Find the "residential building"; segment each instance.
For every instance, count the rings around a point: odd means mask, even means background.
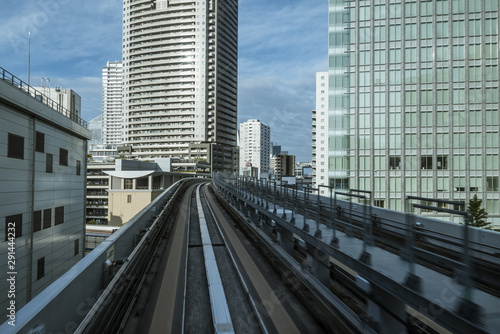
[[[328,150],[329,124],[328,97],[329,92],[328,85],[328,72],[318,72],[316,75],[316,108],[312,112],[312,138],[313,142],[312,153],[312,180],[314,187],[318,188],[319,185],[329,185],[329,148]],[[325,188],[321,188],[321,193],[326,192]]]
[[[372,190],[376,205],[395,210],[410,210],[404,203],[408,195],[467,202],[476,194],[482,199],[493,225],[500,225],[499,158],[499,95],[498,20],[499,12],[497,0],[473,1],[345,1],[330,1],[329,30],[329,128],[330,184],[344,186],[343,180],[348,178],[350,189]],[[446,214],[422,213],[447,219]]]
[[[281,154],[274,156],[274,171],[275,177],[277,181],[281,181],[283,177],[291,176],[295,176],[295,155],[289,155],[286,153],[281,153]]]
[[[110,176],[106,172],[115,170],[115,162],[95,162],[93,161],[88,163],[87,168],[87,185],[86,208],[86,224],[107,225],[108,223],[108,193]]]
[[[240,159],[239,163],[240,169],[240,175],[252,176],[251,172],[253,168],[257,168],[257,178],[260,178],[260,175],[269,173],[270,165],[270,133],[271,131],[269,126],[257,119],[252,119],[240,124]]]
[[[123,13],[123,49],[124,143],[132,146],[134,156],[142,160],[152,160],[156,158],[178,158],[183,160],[188,158],[190,144],[211,144],[213,157],[203,157],[209,160],[214,171],[238,172],[235,159],[237,135],[237,100],[238,0],[216,1],[211,0],[194,2],[155,0],[147,2],[136,0],[124,2]]]
[[[0,256],[5,260],[0,263],[0,291],[9,292],[8,278],[15,276],[15,298],[6,293],[0,295],[0,313],[5,317],[8,308],[14,301],[16,310],[18,310],[69,269],[84,256],[86,178],[85,174],[86,166],[87,143],[92,133],[86,129],[86,123],[79,118],[79,110],[70,111],[20,80],[0,67],[0,197],[0,231],[5,237],[0,240]],[[9,252],[14,257],[12,261],[7,261]]]
[[[108,61],[106,65],[102,70],[102,138],[103,144],[110,145],[122,145],[122,130],[123,108],[122,104],[123,98],[122,94],[123,76],[123,65],[121,61],[110,62]]]

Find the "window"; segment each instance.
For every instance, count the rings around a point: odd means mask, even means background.
[[[8,149],[7,156],[11,158],[24,159],[24,138],[20,136],[13,134],[9,133],[8,136]]]
[[[46,209],[44,210],[43,223],[43,229],[46,229],[51,227],[51,209]]]
[[[16,214],[18,215],[7,216],[5,219],[5,241],[6,241],[13,237],[16,238],[22,236],[22,214]]]
[[[64,166],[68,166],[68,151],[65,149],[60,148],[59,163],[59,165]]]
[[[441,0],[436,2],[436,6],[437,14],[440,15],[444,15],[448,14],[448,0]]]
[[[41,230],[42,226],[41,227],[42,221],[42,214],[41,210],[37,210],[39,211],[35,211],[34,214],[33,228],[34,232],[39,231]]]
[[[127,203],[131,203],[132,201],[132,195],[127,195]]]
[[[428,38],[432,38],[432,23],[421,23],[421,27],[420,25],[421,31],[421,38],[423,39]]]
[[[453,21],[452,24],[452,29],[453,37],[456,37],[465,36],[465,22],[463,21]]]
[[[48,153],[46,155],[46,173],[52,173],[53,171],[53,155]]]
[[[35,151],[38,152],[44,153],[44,133],[38,132],[37,130],[36,135],[36,140],[35,147]]]
[[[81,175],[81,162],[82,161],[78,160],[76,162],[76,175]]]
[[[499,190],[498,177],[487,177],[487,191],[497,191]]]
[[[74,240],[74,256],[78,255],[79,253],[79,239],[75,239],[77,240]]]
[[[131,179],[125,179],[124,182],[124,189],[133,189],[133,180]]]
[[[421,169],[431,169],[433,168],[432,163],[432,156],[421,156]]]
[[[417,148],[417,139],[416,134],[406,134],[405,137],[405,148]]]
[[[405,16],[407,17],[411,17],[416,16],[416,3],[414,2],[412,3],[406,3],[405,6]]]
[[[41,257],[43,258],[38,259],[37,264],[37,280],[38,280],[44,277],[45,273],[44,271],[45,267],[45,257]]]
[[[488,35],[497,35],[498,33],[498,26],[497,19],[495,18],[491,19],[485,19],[485,34]]]
[[[407,40],[416,39],[416,33],[417,29],[416,28],[416,24],[406,24],[405,27],[405,39]]]
[[[389,36],[391,41],[397,41],[401,40],[401,26],[399,25],[391,25],[389,28]]]
[[[391,3],[389,12],[390,18],[400,18],[401,16],[401,4],[392,4]]]
[[[399,156],[390,156],[389,159],[389,168],[392,169],[400,169],[401,165],[401,157]]]
[[[437,156],[437,169],[448,169],[448,157],[446,156]]]
[[[61,207],[56,207],[55,210],[55,225],[58,225],[64,223],[64,208],[63,206]]]
[[[448,23],[446,22],[437,22],[436,25],[436,37],[441,38],[447,38],[449,29],[448,28]]]
[[[405,191],[408,192],[416,192],[417,190],[417,178],[413,177],[406,177],[405,180]]]
[[[421,1],[421,16],[433,15],[432,5],[432,1],[426,1],[428,2]]]
[[[469,1],[469,12],[480,12],[481,10],[481,2],[479,1]]]
[[[499,200],[497,199],[490,199],[486,200],[486,211],[490,214],[498,214],[499,212]]]

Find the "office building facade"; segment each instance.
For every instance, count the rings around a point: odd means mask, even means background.
[[[238,0],[219,1],[211,0],[193,2],[158,0],[154,1],[132,0],[124,2],[123,15],[124,123],[124,143],[133,147],[133,155],[144,160],[165,157],[185,159],[189,157],[189,145],[195,143],[206,143],[212,145],[214,157],[205,157],[213,164],[213,170],[237,172],[234,156],[237,138],[237,62]]]
[[[408,195],[467,202],[476,194],[482,199],[490,220],[495,225],[500,224],[499,199],[499,77],[498,54],[498,0],[474,1],[349,1],[331,0],[329,8],[329,56],[330,172],[347,173],[350,188],[374,191],[375,204],[389,209],[406,210],[405,199]],[[340,165],[336,157],[344,154],[348,159]]]
[[[108,62],[102,70],[102,143],[106,145],[120,145],[122,142],[122,130],[123,108],[122,103],[123,99],[122,95],[123,75],[123,66],[122,62]]]
[[[91,132],[85,128],[85,123],[78,116],[24,83],[5,70],[0,69],[0,140],[0,198],[0,233],[4,236],[0,241],[0,255],[5,259],[0,265],[0,290],[7,292],[0,297],[1,314],[5,316],[8,307],[14,302],[16,311],[19,309],[78,262],[84,255],[84,245],[87,141],[91,138]],[[7,293],[11,287],[6,279],[15,276],[14,298]]]
[[[244,175],[251,176],[250,168],[258,168],[258,178],[262,174],[268,174],[270,167],[270,133],[271,131],[269,126],[257,119],[252,119],[240,124],[240,175]]]

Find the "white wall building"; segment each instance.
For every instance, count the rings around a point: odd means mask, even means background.
[[[328,123],[329,118],[328,107],[328,72],[318,72],[316,75],[316,109],[312,111],[312,130],[313,148],[312,153],[313,157],[312,166],[313,171],[312,180],[314,187],[316,188],[320,185],[329,185],[329,174],[328,163],[329,165],[328,132],[329,128]],[[322,188],[322,193],[326,192],[325,188]]]
[[[122,62],[108,62],[102,70],[102,143],[108,145],[120,145],[122,142],[122,129],[123,109],[122,104],[123,98],[122,94],[123,76],[123,66]]]
[[[260,177],[262,173],[267,174],[270,168],[270,133],[271,131],[269,126],[257,119],[252,119],[240,124],[240,171],[240,175],[246,175],[251,176],[250,167],[258,167],[258,177]]]
[[[132,0],[124,2],[123,15],[124,122],[124,143],[133,147],[133,155],[143,160],[165,157],[187,159],[189,155],[189,145],[193,143],[208,143],[217,145],[211,151],[214,157],[206,157],[206,161],[211,161],[214,170],[236,172],[235,160],[237,135],[237,98],[238,0],[192,2],[155,0],[147,2]]]
[[[56,102],[48,100],[46,96],[40,98],[39,93],[30,88],[31,97],[27,92],[26,83],[22,89],[11,84],[21,82],[6,71],[0,72],[0,115],[0,233],[3,237],[0,241],[0,257],[5,260],[0,261],[0,291],[6,292],[0,295],[0,312],[5,318],[6,310],[13,299],[17,311],[82,258],[84,254],[84,246],[87,142],[91,137],[91,132],[85,128],[85,123],[65,109],[52,109]],[[15,272],[15,288],[15,299],[8,298],[9,284],[6,277],[9,272]],[[8,250],[15,244],[13,255],[16,261],[8,262]]]

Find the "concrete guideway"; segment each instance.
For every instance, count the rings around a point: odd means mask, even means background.
[[[175,333],[182,331],[182,305],[185,275],[184,266],[184,262],[186,251],[186,246],[187,224],[189,209],[189,196],[184,196],[178,211],[178,215],[175,221],[173,234],[170,237],[169,243],[166,251],[162,258],[162,263],[160,267],[159,273],[165,273],[154,285],[151,292],[152,297],[149,303],[140,333],[159,333],[163,331]],[[185,192],[189,194],[195,186],[193,185]],[[152,317],[147,315],[152,313]]]
[[[255,299],[259,301],[263,305],[268,305],[268,307],[257,308],[263,311],[272,310],[272,312],[267,312],[261,318],[270,319],[274,328],[278,333],[300,333],[299,329],[290,315],[280,300],[283,297],[280,295],[276,295],[275,291],[279,291],[276,286],[271,287],[270,282],[266,279],[251,255],[235,233],[234,228],[230,224],[212,197],[209,197],[209,201],[219,221],[222,230],[228,242],[231,246],[234,255],[240,264],[239,268],[245,275],[248,279],[247,284],[251,284],[257,295]]]
[[[257,182],[232,179],[225,180],[217,175],[215,180],[219,190],[231,205],[242,213],[250,224],[278,242],[283,249],[290,253],[293,247],[292,235],[302,241],[308,262],[313,270],[311,274],[321,280],[325,285],[329,285],[328,268],[332,266],[331,259],[336,259],[352,270],[358,278],[358,288],[363,289],[369,297],[369,314],[380,331],[389,333],[396,328],[404,328],[407,314],[404,310],[411,307],[430,319],[454,332],[482,333],[500,325],[496,312],[500,306],[500,299],[478,290],[474,291],[474,301],[483,309],[483,323],[473,323],[464,316],[465,309],[458,312],[457,306],[468,307],[466,289],[455,280],[419,264],[411,263],[414,273],[423,280],[419,292],[406,283],[408,274],[409,262],[400,256],[356,238],[352,234],[336,231],[336,244],[333,244],[334,231],[327,225],[318,222],[314,217],[320,217],[320,210],[298,214],[296,207],[294,213],[290,204],[287,208],[282,205],[285,195],[276,200],[276,189],[256,188]],[[303,209],[308,206],[302,202]],[[278,194],[283,194],[282,190],[278,190]],[[293,204],[297,207],[297,198]],[[474,309],[470,308],[470,313],[474,313]],[[263,193],[266,199],[260,198]],[[388,318],[394,318],[389,323]]]

